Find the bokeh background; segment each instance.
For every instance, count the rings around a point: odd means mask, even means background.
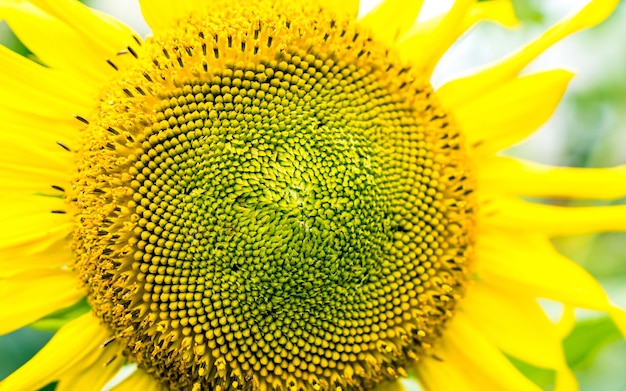
[[[626,163],[626,1],[622,1],[617,11],[603,24],[566,39],[540,57],[527,71],[560,68],[576,71],[577,75],[553,118],[533,136],[505,153],[544,163],[581,167],[604,167]],[[435,87],[474,67],[494,60],[531,40],[560,18],[585,4],[585,0],[512,0],[522,25],[516,29],[508,30],[486,22],[461,39],[444,58],[433,77]],[[579,311],[577,325],[564,343],[568,362],[574,370],[583,391],[626,391],[626,343],[613,324],[606,316],[588,311]],[[555,239],[555,243],[562,252],[583,266],[601,282],[615,302],[626,308],[626,234],[611,233],[560,238]],[[25,362],[49,340],[53,332],[26,328],[0,338],[0,379],[5,377]],[[143,21],[136,2],[128,0],[85,0],[84,3],[114,15],[132,26],[143,36],[149,34],[149,29]],[[545,390],[553,390],[555,373],[511,359],[518,367]],[[0,43],[26,56],[30,55],[28,51],[10,31],[5,22],[0,22]],[[422,18],[435,15],[448,9],[453,1],[427,1]],[[374,6],[377,0],[364,1],[362,12]],[[544,301],[548,313],[559,312],[553,304]],[[411,384],[410,389],[420,389],[415,384]],[[55,385],[49,385],[45,390],[53,390]],[[575,204],[566,200],[558,200],[562,203]],[[576,206],[590,203],[577,201]]]

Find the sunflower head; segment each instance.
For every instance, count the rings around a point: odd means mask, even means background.
[[[320,6],[275,1],[262,3],[242,1],[231,7],[219,1],[201,13],[186,16],[129,53],[139,58],[122,68],[102,92],[101,99],[83,132],[70,204],[78,222],[73,241],[79,271],[94,309],[140,366],[174,388],[207,387],[248,388],[247,383],[279,388],[363,388],[405,372],[406,363],[428,353],[453,311],[467,280],[473,239],[472,180],[461,138],[454,122],[439,105],[427,80],[361,26]]]
[[[0,117],[9,132],[0,132],[0,186],[8,187],[15,202],[0,203],[0,221],[10,221],[0,238],[0,333],[10,332],[65,307],[88,311],[62,327],[43,351],[0,385],[4,389],[37,389],[59,379],[59,389],[100,389],[126,364],[136,363],[136,370],[114,390],[370,390],[399,385],[397,378],[415,374],[426,390],[507,389],[535,391],[536,387],[513,366],[508,356],[557,372],[555,389],[565,391],[576,388],[562,351],[562,336],[575,306],[608,312],[626,334],[624,312],[612,305],[595,281],[556,252],[548,240],[557,235],[624,229],[625,206],[572,208],[528,202],[519,197],[617,198],[625,195],[624,167],[615,170],[555,169],[496,155],[498,151],[524,138],[551,115],[572,75],[562,70],[519,76],[520,71],[542,51],[571,32],[596,24],[613,10],[617,0],[596,0],[499,64],[433,89],[428,82],[436,63],[454,41],[479,20],[492,19],[509,26],[516,21],[509,1],[456,1],[446,13],[426,21],[417,20],[423,1],[387,0],[361,18],[356,18],[356,2],[281,0],[139,1],[154,34],[143,40],[124,25],[73,0],[0,1],[0,13],[41,63],[36,63],[0,47],[0,85],[8,85],[14,94],[0,94]],[[564,317],[556,327],[537,303],[538,296],[565,303]],[[63,39],[64,45],[49,45],[48,35]]]

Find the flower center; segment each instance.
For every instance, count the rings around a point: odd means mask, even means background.
[[[79,271],[94,310],[125,348],[125,355],[171,389],[261,388],[300,389],[362,389],[404,373],[410,362],[428,353],[450,317],[467,281],[473,238],[472,185],[459,132],[437,103],[428,82],[410,68],[401,66],[394,54],[371,39],[368,32],[313,5],[294,5],[284,1],[244,2],[229,6],[215,5],[206,14],[190,16],[146,42],[132,62],[104,89],[99,106],[83,132],[83,146],[78,155],[73,204],[78,219],[73,243]]]

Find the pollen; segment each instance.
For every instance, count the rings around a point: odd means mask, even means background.
[[[405,373],[415,360],[430,354],[470,279],[474,228],[473,178],[457,126],[438,103],[427,80],[355,22],[320,7],[275,0],[269,1],[213,1],[205,13],[187,16],[114,62],[116,74],[103,89],[98,105],[82,125],[82,140],[69,204],[77,223],[72,245],[77,257],[76,265],[94,311],[124,347],[124,355],[170,389],[221,389],[340,390],[365,389]]]

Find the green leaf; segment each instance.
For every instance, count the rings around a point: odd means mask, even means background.
[[[568,365],[574,370],[587,368],[591,366],[599,352],[607,345],[622,338],[621,333],[609,317],[598,318],[585,320],[578,322],[571,333],[564,339],[563,344]]]
[[[38,352],[49,340],[54,333],[37,331],[26,328],[18,330],[0,337],[0,381],[16,370]]]
[[[524,22],[539,23],[543,23],[545,20],[545,16],[535,3],[525,0],[514,0],[512,1],[517,17]]]
[[[28,49],[15,35],[11,30],[8,25],[5,21],[0,21],[0,44],[8,48],[13,51],[26,57],[32,54]]]
[[[578,370],[587,368],[591,366],[595,360],[598,354],[605,346],[622,338],[621,334],[609,317],[598,318],[585,320],[578,322],[570,334],[564,339],[563,344],[568,366],[573,370]],[[553,389],[555,381],[555,371],[534,366],[523,361],[507,355],[509,359],[518,370],[542,389],[547,390]]]
[[[43,331],[56,331],[70,321],[92,310],[85,297],[75,304],[71,306],[58,310],[36,321],[27,327]]]
[[[553,389],[555,383],[556,377],[556,373],[554,370],[537,367],[511,356],[507,355],[508,358],[511,362],[520,372],[543,390],[549,390]]]

